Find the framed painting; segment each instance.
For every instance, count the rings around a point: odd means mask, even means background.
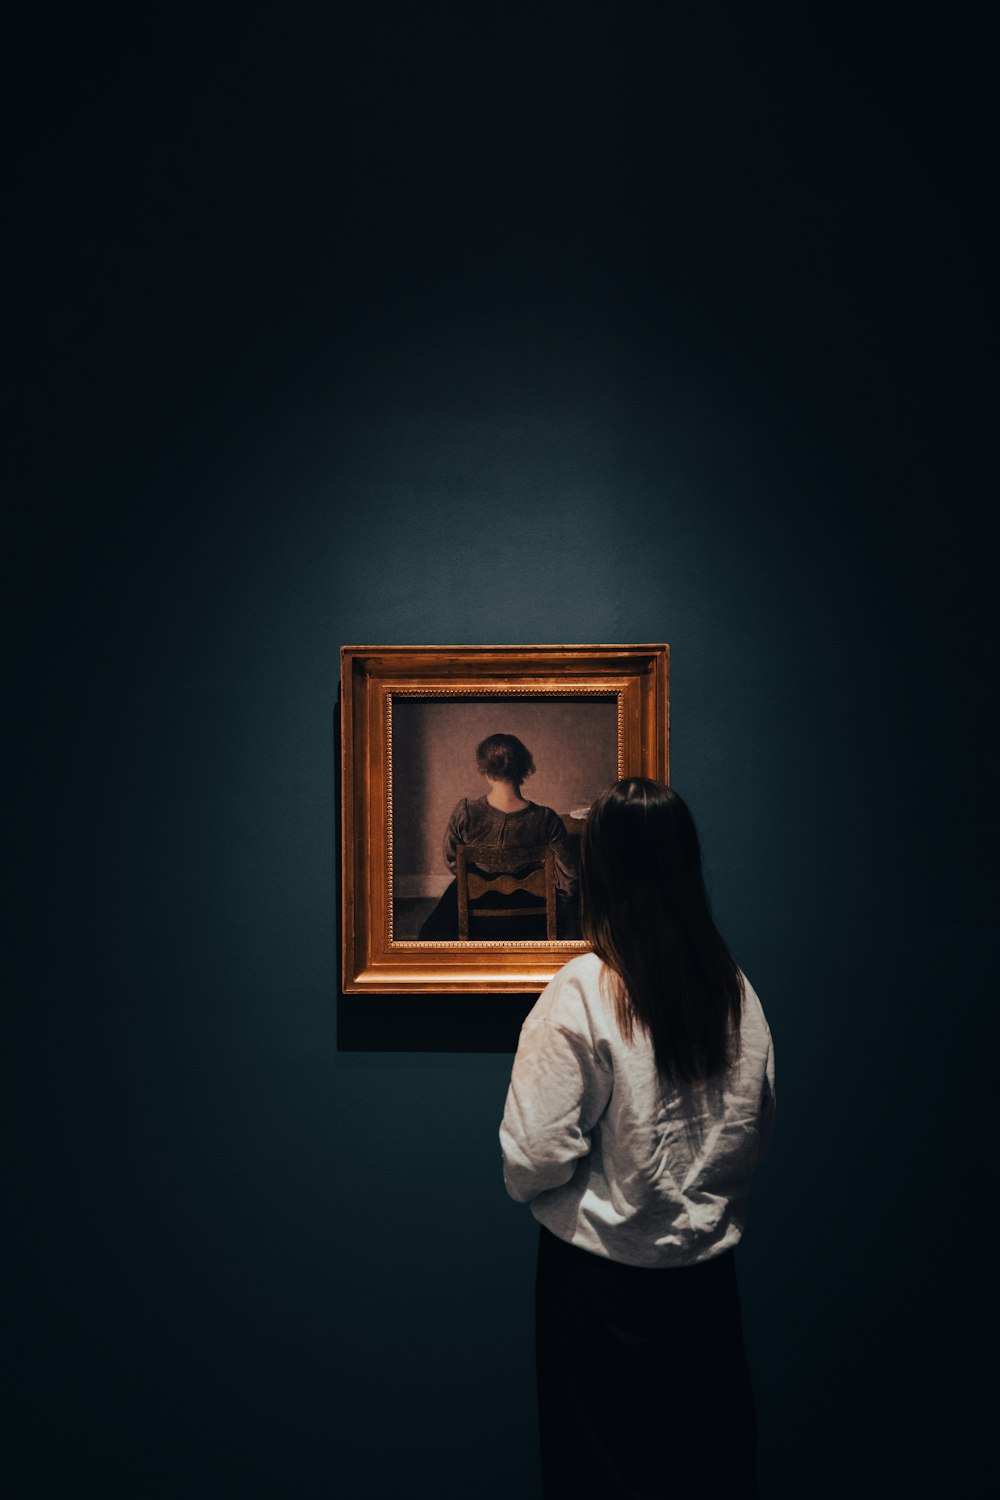
[[[341,684],[342,980],[344,993],[537,992],[573,954],[585,950],[579,911],[579,843],[587,809],[600,792],[624,775],[669,780],[668,646],[343,647]]]

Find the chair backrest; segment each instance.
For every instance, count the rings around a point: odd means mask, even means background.
[[[469,935],[470,901],[477,901],[490,892],[509,897],[520,891],[545,901],[546,938],[553,941],[556,937],[556,893],[553,849],[548,845],[527,846],[519,848],[469,844],[456,847],[456,867],[459,939],[467,940]],[[512,917],[535,913],[541,915],[542,908],[523,903],[519,905],[481,906],[475,908],[474,916],[487,918]]]

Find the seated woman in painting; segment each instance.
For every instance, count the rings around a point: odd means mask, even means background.
[[[526,745],[513,735],[495,733],[482,741],[476,751],[476,768],[489,784],[489,792],[476,799],[463,798],[451,813],[444,841],[444,856],[453,875],[456,870],[456,850],[459,845],[482,845],[513,850],[548,844],[553,850],[557,905],[557,935],[561,938],[579,937],[578,882],[574,852],[561,817],[550,808],[527,800],[521,794],[522,784],[536,769]],[[524,916],[494,918],[489,925],[489,938],[508,939],[545,937],[545,904],[543,899],[527,897],[517,901],[528,908]],[[457,879],[449,886],[420,929],[420,939],[456,939],[458,935]],[[483,904],[506,904],[506,897],[483,896]],[[529,908],[537,904],[538,914]],[[476,936],[488,935],[477,929]]]

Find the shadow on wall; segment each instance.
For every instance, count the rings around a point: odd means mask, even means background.
[[[523,1021],[538,997],[534,994],[496,995],[419,994],[410,996],[388,995],[348,995],[338,992],[337,1023],[337,1051],[421,1052],[514,1053]]]

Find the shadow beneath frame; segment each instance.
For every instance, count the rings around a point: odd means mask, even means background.
[[[522,1022],[537,998],[534,994],[520,995],[346,995],[338,993],[337,1024],[337,1047],[339,1051],[414,1051],[507,1053],[514,1055]]]
[[[341,843],[342,795],[341,706],[339,693],[333,717],[334,749],[334,841],[336,893],[337,1051],[400,1051],[514,1053],[523,1021],[537,997],[534,993],[493,995],[487,994],[344,994],[339,985],[343,938],[341,897],[343,873]]]

